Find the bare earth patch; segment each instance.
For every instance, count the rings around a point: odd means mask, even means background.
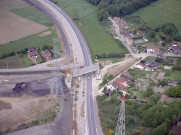
[[[158,80],[163,80],[165,74],[166,73],[162,72],[158,74],[157,79]]]
[[[165,88],[161,87],[158,87],[154,86],[153,89],[154,93],[164,93],[165,92]]]
[[[0,3],[0,44],[3,44],[8,43],[8,42],[17,40],[30,35],[38,33],[47,29],[49,28],[44,26],[40,24],[39,24],[27,19],[17,15],[9,11],[11,9],[21,8],[29,6],[22,0],[1,0]]]
[[[46,31],[41,33],[37,36],[41,37],[46,36],[51,34],[51,31]]]
[[[30,121],[36,118],[42,114],[45,111],[51,108],[55,103],[52,99],[49,103],[49,96],[41,97],[32,97],[24,95],[20,98],[0,98],[2,101],[7,103],[11,104],[12,108],[13,109],[5,110],[1,110],[0,113],[1,118],[0,121],[0,130],[4,130],[2,131],[9,129],[13,130],[15,129],[23,123],[29,122]]]
[[[114,66],[108,69],[108,73],[109,75],[112,74],[114,76],[118,75],[120,73],[132,65],[139,60],[136,58],[130,58],[120,64],[116,66]]]
[[[169,102],[167,103],[171,103],[175,100],[180,100],[181,98],[173,98],[166,95],[162,95],[159,101],[159,102],[163,103],[165,101]]]

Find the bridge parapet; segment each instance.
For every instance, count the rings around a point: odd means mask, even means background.
[[[76,77],[86,74],[93,72],[98,70],[98,65],[96,64],[97,65],[93,65],[79,69],[72,69],[72,77]]]

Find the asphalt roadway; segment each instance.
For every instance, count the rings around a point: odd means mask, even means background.
[[[72,20],[65,12],[54,4],[47,0],[38,0],[40,1],[44,4],[49,7],[50,10],[54,10],[53,9],[62,14],[66,19],[76,34],[78,40],[81,46],[82,51],[85,63],[85,66],[90,66],[92,63],[90,51],[89,52],[88,46],[82,34]],[[94,108],[94,103],[92,93],[92,73],[88,73],[90,74],[87,74],[87,96],[86,101],[87,99],[86,106],[87,121],[88,133],[90,135],[97,135],[97,131],[95,119]],[[61,17],[60,20],[62,19]],[[58,15],[57,17],[59,17]]]

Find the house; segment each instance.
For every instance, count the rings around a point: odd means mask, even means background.
[[[113,19],[117,24],[120,20],[120,18],[118,17],[114,17]]]
[[[145,64],[147,67],[148,68],[152,71],[158,69],[160,65],[156,62],[154,60],[150,59],[150,60],[145,62]]]
[[[121,35],[123,36],[125,40],[128,45],[133,45],[133,40],[130,36],[129,33],[125,32]]]
[[[46,48],[46,50],[42,51],[41,52],[42,55],[46,61],[48,61],[52,60],[52,54],[50,52],[50,50],[49,52]]]
[[[156,53],[160,52],[161,48],[160,46],[156,46],[150,45],[146,47],[145,51],[148,53]]]
[[[167,49],[171,52],[176,55],[181,55],[181,46],[175,45],[172,46],[168,48],[170,49]]]
[[[120,89],[124,89],[124,87],[129,87],[129,85],[127,83],[128,79],[121,77],[117,78],[115,81],[118,85]]]
[[[120,30],[121,29],[122,30],[123,29],[127,29],[128,27],[128,23],[122,19],[120,19],[117,23],[117,24]]]
[[[167,70],[171,70],[172,67],[166,66],[165,65],[163,69]]]
[[[112,95],[112,91],[108,89],[107,90],[106,89],[104,93],[106,94],[104,95],[111,96]]]
[[[29,48],[28,51],[28,57],[31,58],[37,58],[38,56],[38,54],[35,48]]]
[[[119,89],[126,91],[125,90],[128,88],[122,84],[120,84],[119,87]]]
[[[140,70],[144,70],[145,69],[145,65],[142,63],[138,63],[133,67],[136,69]]]
[[[120,77],[125,78],[128,80],[132,80],[131,74],[127,71],[126,71],[122,73]]]
[[[118,90],[118,84],[116,82],[112,82],[114,83],[111,83],[107,85],[107,89],[113,91],[114,90]]]

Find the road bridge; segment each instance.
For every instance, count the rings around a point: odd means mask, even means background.
[[[73,69],[72,72],[72,77],[76,77],[86,74],[93,72],[98,70],[98,65],[90,65],[92,66],[88,66],[80,69]]]

